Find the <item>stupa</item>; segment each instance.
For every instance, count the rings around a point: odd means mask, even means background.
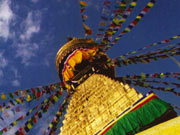
[[[61,129],[60,135],[94,135],[92,134],[100,135],[105,134],[110,135],[132,135],[165,121],[166,121],[177,116],[176,112],[173,109],[169,104],[165,102],[160,99],[152,92],[150,92],[145,95],[143,95],[133,88],[132,88],[127,84],[125,84],[118,80],[115,75],[115,69],[111,60],[102,50],[102,46],[98,44],[91,39],[81,39],[73,38],[60,49],[57,54],[56,61],[56,65],[60,79],[65,84],[68,91],[72,96],[65,115]]]

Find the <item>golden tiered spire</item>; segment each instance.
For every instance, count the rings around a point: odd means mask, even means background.
[[[101,46],[96,43],[90,39],[78,39],[74,38],[62,47],[58,52],[56,59],[56,64],[59,76],[62,81],[65,85],[71,95],[71,99],[66,112],[64,119],[63,124],[60,135],[94,135],[92,134],[100,135],[104,135],[105,133],[113,135],[117,130],[116,128],[119,128],[117,134],[122,133],[134,134],[140,131],[177,116],[172,107],[168,104],[160,100],[155,94],[151,92],[144,96],[140,93],[137,92],[134,88],[130,88],[129,85],[121,83],[115,76],[114,66],[113,65],[110,58],[102,51]],[[124,123],[125,120],[125,128],[121,127]],[[146,117],[148,113],[149,117]]]
[[[135,89],[129,87],[129,86],[122,83],[114,80],[114,70],[112,66],[107,67],[107,62],[107,61],[111,61],[110,60],[105,53],[100,50],[100,46],[91,40],[83,39],[78,39],[74,38],[74,39],[70,41],[66,44],[58,51],[56,59],[56,64],[58,71],[59,75],[65,78],[65,73],[63,74],[64,69],[63,69],[66,65],[68,60],[70,61],[72,54],[75,55],[74,52],[77,49],[83,49],[85,50],[91,48],[95,49],[96,53],[92,57],[93,60],[90,59],[90,65],[92,64],[91,69],[87,71],[76,81],[83,80],[73,88],[75,91],[72,95],[63,124],[61,131],[61,135],[71,135],[69,134],[78,135],[90,135],[95,133],[103,127],[109,122],[116,117],[127,108],[133,105],[136,101],[142,97],[142,94],[137,93]],[[107,71],[111,71],[111,75],[110,75],[103,71],[107,68]],[[77,65],[81,64],[83,60],[80,63],[78,60],[74,60]],[[77,76],[68,77],[70,81]],[[77,55],[77,59],[84,59]],[[85,64],[83,68],[87,68],[89,66]],[[64,66],[62,69],[62,66],[60,71],[59,65]],[[105,56],[104,60],[103,62],[101,58]],[[97,68],[97,64],[102,65]],[[67,88],[72,89],[72,86]],[[95,61],[100,63],[93,63]],[[79,73],[83,72],[81,70]]]

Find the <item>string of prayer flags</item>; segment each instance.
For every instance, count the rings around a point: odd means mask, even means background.
[[[154,83],[159,84],[169,85],[173,85],[177,87],[178,88],[180,88],[180,84],[176,83],[171,83],[166,81],[162,81],[150,80],[144,80],[144,82]]]
[[[103,6],[101,19],[99,24],[98,33],[95,35],[97,36],[96,41],[100,40],[101,41],[103,36],[104,36],[104,32],[106,27],[109,23],[108,22],[109,19],[108,19],[111,14],[111,1],[107,0],[105,0]],[[103,30],[103,31],[100,30],[104,29]],[[101,33],[102,31],[103,33]]]
[[[112,11],[115,13],[115,16],[121,16],[124,11],[126,10],[127,4],[129,4],[130,1],[123,1],[119,2],[121,1],[116,1],[116,3],[117,3],[115,7],[117,10]]]
[[[38,96],[41,92],[42,94],[46,93],[49,93],[50,90],[55,90],[61,88],[62,88],[62,84],[58,83],[54,83],[56,84],[51,84],[48,86],[42,86],[35,88],[28,89],[24,90],[18,90],[14,92],[11,92],[7,94],[0,94],[1,95],[1,99],[4,100],[8,99],[7,98],[7,96],[12,99],[14,99],[16,97],[20,96],[24,97],[28,95],[29,94],[35,94],[36,96],[35,92],[36,94],[36,91]]]
[[[37,106],[36,106],[28,111],[27,113],[21,116],[13,122],[11,123],[7,126],[5,128],[9,130],[13,128],[12,127],[16,126],[18,122],[23,120],[26,116],[28,116],[35,110],[39,108],[38,104]],[[3,130],[0,131],[3,135]],[[8,127],[9,127],[9,128],[8,129]]]
[[[23,115],[18,118],[18,119],[11,123],[6,127],[5,128],[9,130],[14,126],[20,121],[22,121],[25,117],[30,115],[31,114],[36,110],[38,110],[40,107],[41,109],[40,111],[45,112],[48,110],[44,111],[41,110],[48,109],[49,105],[50,107],[50,102],[54,102],[53,103],[58,101],[58,99],[56,98],[60,98],[62,96],[62,92],[58,92],[56,93],[52,95],[48,98],[47,98],[44,100],[38,105],[37,105],[31,109]],[[17,107],[15,108],[16,112],[18,112],[21,110],[19,109],[21,108]],[[35,118],[34,120],[35,124],[37,122]],[[31,126],[29,123],[28,127],[30,128]],[[3,133],[3,130],[0,131],[1,132]],[[22,132],[18,132],[19,134]],[[8,127],[10,128],[7,128]]]
[[[119,12],[116,12],[114,17],[110,24],[109,29],[108,27],[107,31],[109,30],[114,31],[113,35],[120,29],[122,25],[126,20],[133,10],[136,5],[137,1],[138,0],[133,0],[130,4],[128,8],[127,7],[127,11],[126,9],[125,11],[127,5],[124,3],[120,2],[119,8],[120,6],[119,10],[116,10]],[[108,40],[110,41],[106,41],[105,37],[102,41],[102,43],[105,43],[107,44],[112,41]],[[104,37],[106,36],[107,38],[108,36],[107,32],[106,35]],[[114,41],[113,43],[115,44],[116,42]],[[121,12],[119,15],[120,10]],[[124,10],[122,10],[123,8]]]
[[[116,44],[118,40],[125,34],[131,31],[140,21],[145,15],[146,14],[148,13],[149,9],[150,9],[154,6],[155,2],[155,0],[151,0],[146,6],[140,13],[137,17],[136,15],[136,18],[131,22],[129,26],[125,28],[123,32],[120,33],[110,45],[111,46],[106,47],[105,50],[107,50],[111,47],[112,47],[115,42]]]
[[[180,72],[168,72],[164,73],[163,72],[159,73],[154,73],[150,74],[146,73],[141,73],[140,75],[134,74],[136,75],[128,75],[120,77],[118,77],[122,80],[131,79],[134,80],[132,79],[138,80],[151,79],[155,79],[155,78],[159,79],[172,78],[179,79],[180,81]]]
[[[9,109],[18,104],[19,104],[23,103],[27,101],[28,102],[36,100],[37,99],[38,101],[40,97],[45,94],[51,94],[51,93],[56,91],[61,92],[63,91],[63,85],[60,83],[57,83],[53,84],[48,85],[50,86],[45,86],[41,87],[28,89],[23,91],[24,90],[19,90],[11,93],[5,94],[1,94],[1,99],[4,100],[11,98],[10,100],[5,102],[1,104],[0,105],[0,112],[4,111],[5,109]],[[16,97],[16,96],[22,96],[17,98]],[[7,99],[8,94],[9,96]]]
[[[141,75],[137,75],[129,76],[130,75],[123,77],[118,77],[122,79],[120,80],[124,80],[129,79],[133,81],[134,80],[138,80],[149,83],[161,84],[166,85],[172,85],[178,87],[176,88],[180,88],[180,84],[179,83],[171,82],[163,81],[159,80],[155,80],[155,79],[154,75],[158,76],[156,78],[156,79],[159,78],[157,79],[171,78],[163,73],[161,73],[158,75],[157,73],[155,74],[150,75],[150,74],[141,73]],[[147,80],[149,79],[154,79],[152,80]],[[150,77],[151,76],[153,77]]]
[[[153,86],[148,83],[145,82],[141,80],[131,80],[125,79],[127,80],[122,80],[121,78],[117,78],[124,83],[128,83],[127,84],[141,87],[146,88],[153,89],[166,92],[170,92],[176,95],[176,96],[180,96],[180,92],[175,91],[175,88],[173,88],[167,87],[169,88],[161,87],[162,86],[157,87]]]
[[[179,39],[180,37],[180,35],[175,35],[177,36],[174,36],[170,38],[157,42],[150,44],[146,45],[146,46],[133,51],[132,51],[120,56],[120,58],[124,59],[126,57],[130,55],[133,55],[139,52],[150,48],[156,46],[168,43],[171,41],[176,40],[174,39]]]
[[[41,106],[40,110],[39,110],[36,112],[34,114],[31,118],[30,117],[23,126],[18,129],[20,130],[16,131],[16,133],[14,134],[18,135],[25,134],[29,132],[38,121],[38,120],[42,118],[42,114],[47,112],[50,108],[52,106],[49,104],[55,104],[58,100],[61,96],[59,92],[55,93],[55,94],[50,96],[48,99],[43,101],[43,105],[42,103]],[[58,99],[56,99],[57,97]]]
[[[45,134],[49,132],[49,135],[52,135],[50,134],[55,133],[58,128],[59,127],[57,127],[60,121],[60,120],[62,117],[63,112],[65,112],[65,108],[67,107],[69,100],[69,95],[68,95],[63,102],[63,104],[59,106],[59,109],[56,114],[53,118],[46,131],[45,130]]]
[[[121,66],[123,65],[128,66],[130,64],[137,64],[138,62],[141,63],[146,64],[151,62],[152,60],[157,61],[159,59],[165,59],[170,57],[171,56],[175,56],[180,55],[180,46],[175,47],[173,46],[168,46],[168,47],[161,49],[160,49],[157,51],[153,52],[149,52],[146,54],[141,54],[137,56],[133,56],[125,59],[122,59],[122,57],[118,57],[113,59],[112,63],[120,67]]]
[[[88,17],[85,13],[86,9],[84,8],[88,5],[87,2],[80,0],[79,1],[80,9],[81,17],[83,24],[83,25],[85,36],[92,35],[92,30],[91,29],[85,22]]]
[[[18,104],[20,104],[26,101],[25,100],[25,99],[21,97],[22,98],[17,98],[13,100],[11,100],[7,102],[2,103],[0,106],[0,112],[2,112],[6,109],[9,109],[14,106]]]
[[[22,103],[27,102],[25,101],[29,102],[35,100],[36,100],[36,98],[34,99],[30,97],[32,96],[28,95],[27,98],[27,100],[23,97],[17,98],[13,100],[9,100],[8,102],[4,103],[3,102],[3,107],[1,104],[0,107],[0,111],[5,111],[3,110],[8,109],[12,108],[12,107]]]

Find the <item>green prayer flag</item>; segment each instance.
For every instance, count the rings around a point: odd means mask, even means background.
[[[14,97],[12,93],[9,93],[9,97],[11,98],[15,98]]]

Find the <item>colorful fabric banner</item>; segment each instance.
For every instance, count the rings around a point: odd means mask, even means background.
[[[1,94],[1,98],[3,98],[3,100],[10,99],[9,101],[5,101],[4,103],[0,104],[0,112],[5,111],[3,110],[8,109],[12,108],[12,107],[25,102],[27,101],[28,102],[32,101],[37,100],[43,95],[48,94],[52,94],[52,93],[57,91],[61,91],[63,88],[64,87],[62,83],[54,83],[56,84],[51,84],[48,86],[41,86],[37,88],[33,88],[29,89],[22,91],[24,90],[19,90],[11,93],[5,94]],[[16,98],[17,96],[21,96],[20,97]],[[9,95],[8,97],[7,99],[7,95]]]
[[[55,104],[61,96],[59,92],[55,93],[55,94],[50,96],[48,99],[44,100],[42,104],[41,105],[40,111],[39,109],[36,113],[35,111],[34,115],[30,118],[29,117],[28,121],[26,121],[24,125],[20,127],[18,131],[15,132],[16,135],[19,135],[26,134],[32,129],[35,124],[37,124],[38,120],[42,118],[43,113],[46,113],[50,107],[52,107],[51,103],[52,104]]]
[[[56,90],[56,88],[60,87],[58,86],[62,87],[63,85],[60,83],[53,83],[55,84],[51,84],[47,86],[40,86],[36,88],[27,89],[23,90],[20,90],[6,94],[0,94],[1,95],[1,99],[4,100],[8,99],[7,98],[7,97],[13,99],[16,97],[21,96],[21,97],[25,97],[30,94],[41,95],[39,94],[49,93],[50,90]]]
[[[80,9],[81,17],[83,24],[84,32],[85,36],[87,36],[92,35],[92,31],[90,27],[85,23],[87,22],[85,22],[88,17],[85,13],[86,9],[84,8],[89,4],[87,2],[79,0]]]
[[[146,45],[146,46],[136,50],[132,51],[120,56],[120,58],[124,59],[126,57],[130,55],[133,55],[139,52],[150,48],[156,46],[168,43],[171,41],[176,40],[174,39],[179,39],[180,37],[180,35],[175,35],[177,36],[174,36],[170,38],[157,42],[150,44]]]
[[[155,98],[146,103],[141,107],[134,111],[127,114],[116,122],[104,135],[120,135],[135,134],[147,128],[147,127],[155,125],[156,124],[152,124],[153,122],[155,123],[155,120],[158,124],[158,119],[161,118],[161,121],[166,121],[163,118],[164,115],[169,116],[165,114],[168,114],[173,116],[170,117],[176,117],[172,114],[174,113],[171,106],[167,103],[157,98]],[[173,113],[168,113],[171,112]],[[147,116],[148,113],[148,118]]]
[[[95,134],[95,135],[99,135],[103,134],[109,129],[120,119],[130,112],[131,112],[135,109],[133,108],[136,108],[143,103],[149,101],[149,99],[152,99],[157,96],[151,91],[150,91],[137,101],[130,107],[126,109],[121,113],[114,119],[110,122],[106,124],[103,128],[96,133]]]
[[[119,81],[121,81],[130,85],[139,86],[140,87],[147,88],[152,90],[154,90],[152,89],[166,92],[170,92],[176,95],[176,96],[180,96],[180,92],[175,91],[175,88],[173,88],[167,87],[169,88],[165,87],[157,87],[153,86],[148,83],[147,83],[143,80],[128,80],[130,79],[123,80],[119,79]]]
[[[6,132],[10,130],[11,128],[12,130],[12,127],[16,126],[18,122],[22,121],[22,120],[33,113],[34,111],[40,109],[38,108],[42,109],[38,111],[32,116],[34,124],[35,123],[37,123],[37,119],[35,118],[35,114],[36,116],[39,112],[40,115],[40,112],[47,112],[48,108],[48,107],[52,106],[49,104],[52,103],[57,102],[60,97],[62,96],[63,91],[61,88],[60,92],[57,92],[44,100],[38,105],[37,105],[31,109],[23,115],[21,116],[13,122],[9,124],[9,125],[2,129],[8,129],[7,130]],[[28,123],[27,127],[25,128],[31,129],[32,127],[31,123]],[[21,111],[19,109],[21,108],[17,107],[16,108],[16,112],[17,112]],[[21,135],[22,132],[20,131],[15,134],[20,135]],[[3,134],[5,132],[2,130],[0,132],[1,133]],[[6,115],[8,115],[7,113]]]
[[[180,48],[179,43],[175,45],[171,45],[161,49],[157,49],[159,50],[154,52],[149,52],[145,54],[141,54],[136,56],[132,56],[128,58],[122,59],[122,57],[118,57],[113,59],[112,62],[114,64],[120,67],[121,66],[123,65],[128,66],[130,64],[144,63],[142,64],[150,63],[152,60],[157,61],[159,59],[165,59],[170,57],[171,56],[175,56],[180,55],[180,50],[179,52]],[[176,47],[173,46],[178,46]]]
[[[142,79],[140,80],[148,79],[152,79],[157,78],[158,79],[167,78],[165,79],[170,78],[179,79],[180,80],[179,76],[180,78],[180,72],[170,72],[162,73],[164,72],[160,73],[153,73],[151,74],[141,73],[141,75],[136,75],[138,74],[133,75],[129,75],[121,77],[118,77],[123,80],[130,79],[138,79],[136,80]]]
[[[56,132],[58,128],[59,127],[57,127],[60,122],[60,118],[61,119],[63,115],[62,115],[65,111],[65,110],[67,107],[68,103],[70,99],[69,100],[70,96],[68,94],[67,96],[62,104],[62,105],[59,106],[59,109],[56,114],[53,118],[47,129],[44,133],[44,135],[49,132],[49,135],[50,135]]]
[[[110,21],[109,17],[110,17],[112,12],[111,11],[111,1],[105,0],[107,1],[104,1],[102,12],[102,14],[101,19],[99,24],[98,33],[96,34],[97,36],[96,41],[101,41],[103,36],[104,36],[104,32],[104,30],[102,31],[100,30],[107,28],[106,27],[109,23],[109,19]],[[103,32],[102,34],[101,32],[102,32]]]
[[[117,36],[114,41],[111,42],[110,46],[107,46],[105,49],[106,51],[116,43],[117,43],[118,40],[125,34],[131,31],[140,21],[145,15],[149,10],[150,9],[154,6],[155,2],[155,0],[151,0],[146,6],[140,13],[137,17],[136,15],[136,19],[133,20],[128,27],[125,28],[123,32],[119,33],[121,34]],[[124,20],[123,21],[124,23]]]
[[[119,2],[118,10],[114,11],[115,13],[115,14],[112,20],[108,29],[106,30],[109,31],[114,31],[113,34],[113,35],[120,29],[122,25],[126,20],[133,10],[136,5],[137,1],[138,0],[133,0],[130,4],[128,8],[126,9],[128,10],[125,10],[127,5],[131,1],[128,1],[128,3],[127,2],[123,1],[125,2]],[[104,40],[103,38],[102,43],[107,44],[110,42],[112,41],[107,39],[109,38],[105,38],[105,37],[109,37],[108,33],[107,33],[104,35]]]

